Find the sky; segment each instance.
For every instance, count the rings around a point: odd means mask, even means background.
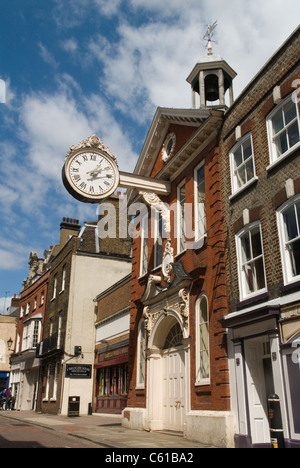
[[[69,147],[96,133],[117,157],[121,171],[133,171],[157,107],[191,108],[190,85],[185,81],[198,60],[207,53],[204,37],[208,25],[218,22],[218,26],[214,32],[213,52],[222,56],[238,74],[234,81],[234,93],[236,98],[270,57],[299,25],[299,0],[183,0],[0,0],[0,313],[4,312],[12,295],[21,293],[23,280],[28,276],[28,261],[31,250],[43,257],[44,250],[58,243],[60,226],[63,217],[78,218],[80,222],[97,220],[96,207],[76,201],[66,192],[61,179],[61,170]]]

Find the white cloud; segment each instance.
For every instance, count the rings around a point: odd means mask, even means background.
[[[53,55],[42,43],[38,43],[39,51],[40,51],[40,55],[44,61],[54,68],[58,68],[58,64]]]
[[[78,49],[78,44],[76,40],[77,39],[71,38],[61,42],[61,45],[62,49],[69,53],[73,53],[77,51]]]

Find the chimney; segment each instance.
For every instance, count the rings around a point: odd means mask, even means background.
[[[63,246],[67,241],[70,236],[78,236],[79,232],[80,232],[81,226],[78,219],[68,218],[64,217],[62,222],[60,225],[60,245]]]

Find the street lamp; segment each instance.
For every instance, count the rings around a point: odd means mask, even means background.
[[[11,336],[7,342],[8,348],[8,350],[12,350],[11,349],[13,343],[13,340],[11,338]]]

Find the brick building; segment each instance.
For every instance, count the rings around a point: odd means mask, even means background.
[[[120,414],[127,404],[128,384],[129,333],[130,313],[131,279],[131,273],[94,298],[97,303],[97,310],[95,346],[95,369],[93,411],[97,413],[105,413]]]
[[[270,430],[267,398],[271,394],[277,394],[280,399],[283,434],[279,432],[278,441],[284,436],[286,446],[299,446],[300,441],[299,398],[299,361],[294,353],[300,328],[300,295],[299,291],[300,271],[299,243],[300,235],[300,145],[299,94],[296,89],[300,78],[299,52],[300,48],[300,28],[298,28],[269,60],[226,113],[220,137],[220,152],[224,206],[224,218],[227,236],[227,277],[230,312],[222,323],[228,330],[228,340],[230,359],[232,409],[235,415],[236,427],[236,445],[242,447],[270,446]]]
[[[76,220],[65,218],[61,224],[60,243],[53,248],[50,269],[49,291],[47,303],[43,340],[38,350],[38,355],[42,361],[40,407],[41,412],[56,414],[69,414],[74,398],[80,414],[88,414],[92,403],[93,391],[93,373],[95,342],[95,305],[93,301],[97,294],[104,290],[131,271],[131,259],[130,254],[131,246],[130,239],[100,239],[97,230],[98,221],[86,223],[81,227]],[[119,197],[111,196],[111,203],[119,206]]]
[[[192,104],[195,105],[195,95],[199,92],[201,104],[207,100],[216,100],[209,91],[213,83],[218,104],[189,109],[157,109],[134,172],[138,175],[170,182],[170,191],[165,195],[134,190],[128,192],[128,203],[137,208],[136,235],[133,241],[132,291],[131,300],[128,403],[123,412],[123,425],[132,428],[150,430],[171,430],[183,432],[185,437],[221,447],[233,446],[234,426],[230,407],[229,374],[225,330],[219,322],[228,311],[225,265],[225,246],[218,137],[226,109],[225,93],[228,88],[232,99],[232,83],[235,73],[221,57],[209,55],[197,63],[188,79],[192,89]]]
[[[19,314],[19,306],[20,298],[15,294],[13,298],[10,301],[10,306],[6,307],[4,306],[3,314],[0,312],[0,392],[6,389],[9,385],[11,368],[10,363],[10,359],[14,351],[15,344],[16,326],[17,318]]]
[[[10,383],[15,400],[15,409],[22,410],[33,410],[37,409],[40,368],[40,363],[36,356],[36,349],[42,339],[42,335],[49,280],[48,261],[50,250],[44,252],[44,257],[39,258],[36,252],[31,252],[29,259],[29,272],[28,277],[24,280],[19,302],[19,312],[17,321],[16,336],[14,348],[14,353],[11,358],[11,374]]]

